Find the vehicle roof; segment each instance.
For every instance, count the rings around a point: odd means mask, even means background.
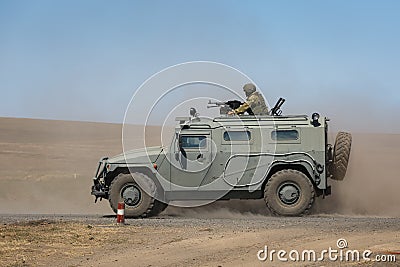
[[[260,116],[245,115],[241,116],[222,116],[214,118],[214,121],[271,121],[292,120],[307,120],[309,116],[305,115],[296,115],[276,116],[272,116],[266,115]]]
[[[223,126],[260,126],[283,125],[310,125],[309,118],[307,115],[297,115],[275,116],[256,116],[245,115],[241,116],[221,116],[213,118],[199,117],[192,118],[188,117],[178,117],[177,119],[180,123],[179,128],[215,128]]]

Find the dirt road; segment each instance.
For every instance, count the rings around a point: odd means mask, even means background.
[[[371,217],[315,216],[300,218],[281,218],[250,214],[232,213],[237,218],[195,218],[164,214],[157,218],[133,220],[127,220],[126,226],[116,226],[114,216],[30,215],[0,215],[0,242],[0,265],[50,266],[213,266],[369,266],[399,266],[400,259],[397,255],[397,262],[379,262],[375,260],[377,255],[389,255],[395,257],[400,251],[400,219]],[[348,250],[359,250],[360,255],[369,248],[373,253],[370,257],[374,261],[330,261],[326,253],[324,262],[318,261],[322,250],[331,248],[340,251],[337,246],[337,240],[343,238],[347,241],[348,247],[341,250],[345,253]],[[258,260],[257,253],[266,247],[270,250],[284,250],[288,253],[292,250],[296,250],[301,254],[303,250],[315,250],[316,260],[281,262],[274,253],[271,261],[269,256],[265,261]],[[14,237],[13,245],[16,249],[6,243]],[[266,255],[261,253],[261,258]]]

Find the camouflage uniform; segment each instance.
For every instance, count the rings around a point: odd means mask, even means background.
[[[256,88],[255,85],[251,84],[246,84],[243,88],[245,92],[247,97],[246,102],[241,105],[241,106],[234,110],[235,114],[241,114],[245,112],[246,112],[250,107],[254,114],[255,115],[268,115],[268,109],[266,105],[265,101],[262,95],[258,92],[256,92]]]

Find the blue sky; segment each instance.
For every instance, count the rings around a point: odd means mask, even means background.
[[[282,95],[288,100],[284,107],[284,113],[310,113],[316,110],[330,117],[338,127],[354,131],[387,132],[400,132],[398,116],[400,109],[400,32],[400,1],[244,1],[52,1],[4,1],[0,2],[0,89],[4,98],[0,107],[0,116],[115,122],[122,122],[125,110],[134,91],[150,76],[166,67],[179,63],[196,60],[210,60],[230,65],[249,75],[260,87],[270,103]]]

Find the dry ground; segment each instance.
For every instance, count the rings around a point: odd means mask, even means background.
[[[29,266],[43,265],[66,266],[103,266],[113,264],[124,266],[243,266],[259,265],[255,253],[266,245],[274,249],[324,249],[330,246],[334,247],[337,238],[347,238],[350,249],[372,249],[374,253],[395,252],[400,250],[400,218],[399,169],[400,135],[380,134],[353,134],[353,147],[350,166],[346,180],[341,183],[333,183],[333,195],[318,201],[311,217],[301,218],[275,218],[268,215],[262,201],[235,201],[223,202],[196,209],[185,209],[169,208],[158,219],[128,220],[129,226],[119,227],[114,226],[114,218],[103,218],[103,214],[110,214],[110,209],[106,201],[94,205],[90,192],[91,179],[99,158],[105,155],[113,155],[121,152],[121,125],[111,124],[0,118],[0,215],[0,265]],[[149,145],[159,144],[159,129],[153,127],[146,139]],[[143,138],[139,126],[136,138],[140,148]],[[52,214],[93,214],[83,218],[75,215],[57,216]],[[315,266],[336,266],[340,264],[324,262]],[[263,266],[274,266],[279,263],[266,261]],[[381,263],[371,263],[377,266],[389,266]],[[311,266],[302,262],[299,266]],[[9,215],[5,214],[31,214],[27,215]]]
[[[296,266],[352,266],[356,265],[369,266],[398,266],[399,262],[355,261],[330,262],[327,256],[323,262],[279,262],[275,255],[274,261],[259,262],[256,253],[267,245],[269,249],[289,251],[293,249],[300,251],[307,249],[319,252],[330,247],[337,249],[336,240],[344,237],[348,243],[349,249],[362,251],[369,249],[373,251],[372,260],[377,255],[394,255],[400,253],[400,234],[398,227],[400,219],[359,217],[355,218],[323,216],[313,216],[305,218],[278,218],[255,215],[245,216],[238,214],[236,219],[205,219],[164,216],[154,219],[128,220],[126,226],[116,226],[113,218],[89,217],[77,217],[71,216],[63,217],[51,216],[44,219],[39,216],[28,218],[21,216],[1,216],[3,224],[0,228],[0,265],[9,266],[110,266],[114,265],[123,266]],[[399,257],[395,260],[400,261]]]

